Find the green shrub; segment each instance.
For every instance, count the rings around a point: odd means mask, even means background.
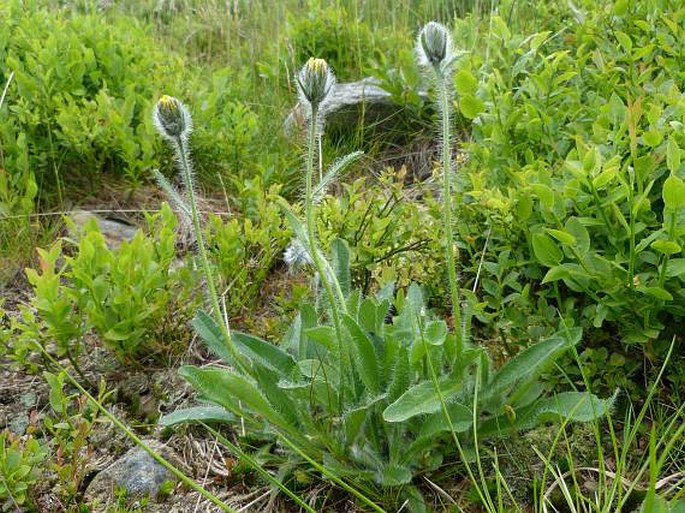
[[[628,10],[624,1],[612,6],[566,13],[568,24],[564,35],[553,33],[559,25],[550,24],[549,30],[525,37],[512,32],[503,20],[494,16],[491,33],[502,41],[485,62],[482,55],[472,54],[468,68],[461,70],[464,87],[470,83],[475,102],[460,103],[462,113],[474,119],[469,201],[504,214],[489,219],[492,232],[485,262],[498,262],[503,248],[511,252],[506,264],[484,266],[484,284],[509,276],[507,288],[514,295],[528,287],[535,288],[544,308],[556,307],[568,321],[589,329],[616,334],[618,352],[633,352],[637,344],[651,361],[663,358],[673,330],[684,319],[682,250],[685,244],[684,204],[685,186],[681,155],[684,144],[681,97],[677,85],[683,62],[674,57],[673,44],[683,36],[681,27],[670,20],[683,16],[683,10],[657,2],[636,4]],[[492,285],[484,299],[495,305],[504,291]]]
[[[40,271],[27,268],[27,276],[34,290],[30,308],[22,308],[22,318],[13,326],[18,335],[12,349],[15,358],[23,360],[31,348],[32,340],[39,340],[42,344],[54,343],[59,356],[68,355],[76,365],[84,335],[94,330],[102,342],[122,360],[130,362],[143,355],[173,352],[173,348],[165,345],[173,343],[179,349],[175,336],[183,330],[184,308],[194,304],[189,296],[192,270],[174,265],[176,256],[174,228],[176,221],[169,207],[164,207],[160,214],[148,217],[149,229],[155,236],[146,236],[139,230],[130,242],[125,241],[117,248],[111,250],[94,221],[87,223],[72,256],[66,254],[58,240],[49,251],[39,249]]]
[[[317,2],[309,2],[306,15],[290,15],[288,37],[294,50],[291,62],[298,63],[304,62],[311,57],[323,58],[330,63],[336,73],[349,79],[358,78],[365,64],[362,59],[372,54],[373,48],[371,31],[364,20],[355,19],[343,6],[323,6]]]
[[[0,128],[0,185],[0,266],[0,284],[13,278],[21,266],[29,257],[30,249],[36,241],[36,234],[41,232],[35,228],[41,225],[39,219],[33,216],[36,212],[35,203],[38,192],[38,187],[35,176],[29,165],[27,142],[24,134],[9,134],[8,128],[11,124],[1,123]],[[0,112],[4,109],[0,105]]]
[[[44,372],[43,376],[49,387],[49,400],[50,412],[43,417],[44,430],[49,433],[53,456],[48,464],[56,479],[51,483],[55,494],[68,506],[75,507],[85,478],[88,472],[89,464],[95,453],[95,449],[89,442],[89,438],[97,424],[100,411],[95,403],[103,404],[109,395],[105,389],[104,379],[99,385],[96,396],[91,401],[84,395],[68,392],[66,371],[55,374]]]
[[[244,183],[241,188],[239,209],[241,214],[224,219],[215,215],[210,215],[205,229],[210,258],[222,289],[226,291],[226,309],[231,314],[240,314],[244,311],[254,308],[260,290],[271,274],[274,267],[291,235],[281,213],[279,186],[264,187],[261,180],[257,177]]]
[[[36,175],[39,186],[49,181],[61,196],[59,187],[64,178],[94,181],[103,173],[123,174],[135,183],[140,180],[142,173],[156,162],[154,141],[149,135],[148,114],[141,99],[150,97],[158,83],[171,84],[182,69],[180,60],[162,49],[151,39],[150,34],[131,18],[120,18],[110,23],[95,14],[79,14],[57,9],[40,8],[38,3],[29,9],[19,1],[10,1],[2,8],[4,22],[0,30],[0,82],[4,83],[10,72],[16,73],[8,98],[10,117],[14,122],[8,131],[4,130],[3,145],[9,145],[12,132],[25,134],[30,157],[30,167]],[[155,86],[148,78],[155,76]]]
[[[239,196],[243,181],[258,176],[264,176],[264,164],[275,158],[262,150],[266,135],[265,119],[259,117],[255,106],[238,99],[240,89],[251,88],[245,71],[226,68],[217,70],[211,74],[210,80],[199,83],[191,98],[202,99],[196,102],[193,117],[200,128],[194,133],[193,138],[195,152],[194,157],[198,174],[205,181],[228,187]],[[269,139],[278,140],[277,133],[268,135]]]
[[[120,359],[129,359],[151,351],[147,343],[155,344],[151,339],[173,309],[175,296],[181,292],[177,289],[183,284],[178,281],[181,273],[171,269],[176,256],[172,217],[167,209],[164,218],[157,223],[154,239],[138,231],[131,241],[125,241],[115,250],[110,250],[94,222],[88,226],[78,243],[78,250],[74,256],[65,259],[68,270],[65,276],[75,297],[78,313],[84,317],[88,326],[92,326],[106,345],[115,352]]]
[[[443,272],[441,268],[439,242],[435,239],[438,222],[427,207],[411,197],[404,188],[405,169],[398,171],[387,169],[376,181],[364,177],[341,185],[340,194],[327,196],[320,204],[317,222],[323,248],[327,247],[336,237],[345,240],[350,244],[352,283],[366,293],[374,287],[392,282],[399,288],[404,288],[413,282],[419,282],[430,291],[430,296],[444,296]]]

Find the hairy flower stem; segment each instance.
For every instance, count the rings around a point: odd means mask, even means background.
[[[315,156],[317,145],[317,126],[318,106],[312,104],[312,109],[308,136],[305,184],[305,213],[308,244],[311,257],[329,301],[336,335],[339,356],[343,362],[349,362],[343,343],[339,307],[344,313],[346,309],[344,296],[338,282],[329,270],[330,268],[321,256],[316,244],[316,234],[313,197],[313,180]],[[344,392],[344,385],[340,387],[339,407],[343,407]]]
[[[227,322],[221,322],[222,312],[216,287],[214,281],[204,241],[197,203],[194,190],[191,168],[186,142],[178,135],[173,142],[174,149],[177,153],[179,163],[187,188],[187,193],[190,203],[193,227],[207,284],[208,293],[217,322],[221,329],[226,342],[227,347],[233,357],[235,364],[241,372],[246,370],[242,360],[242,356],[236,348],[232,340],[230,327]]]
[[[464,331],[462,324],[462,317],[456,270],[456,262],[454,242],[452,210],[453,206],[452,176],[451,126],[449,86],[447,82],[447,78],[437,64],[434,68],[436,74],[439,92],[439,110],[441,118],[441,135],[442,139],[441,158],[442,164],[444,205],[443,210],[443,222],[445,234],[445,249],[449,287],[456,340],[456,349],[457,361],[463,355]]]
[[[332,274],[330,270],[330,266],[322,259],[320,254],[316,245],[316,234],[313,189],[313,181],[315,154],[317,146],[317,134],[316,123],[317,109],[312,109],[312,119],[309,132],[307,166],[306,176],[305,207],[307,234],[312,259],[316,267],[325,290],[328,296],[332,307],[337,305],[344,311],[346,310],[345,299],[344,295],[338,282]]]

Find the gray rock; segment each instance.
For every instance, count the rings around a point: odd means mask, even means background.
[[[391,94],[380,87],[378,79],[366,78],[360,81],[344,83],[336,83],[330,94],[328,101],[324,105],[323,113],[325,117],[327,130],[337,131],[356,127],[359,121],[363,120],[365,126],[389,124],[402,107],[393,102]],[[292,110],[285,121],[284,126],[286,134],[291,135],[305,128],[307,115],[304,105],[298,104]],[[426,97],[426,93],[421,91],[420,95]]]
[[[103,235],[106,241],[108,246],[112,249],[119,247],[124,240],[130,241],[134,236],[137,230],[137,227],[122,221],[102,217],[95,213],[84,211],[77,211],[70,216],[76,230],[70,231],[70,236],[75,239],[78,239],[83,231],[86,224],[92,219],[96,222],[100,231]]]
[[[163,484],[168,481],[175,481],[173,474],[159,463],[140,447],[134,447],[107,468],[99,472],[86,489],[85,496],[86,501],[100,507],[116,502],[116,491],[125,489],[127,498],[132,499],[149,497],[153,499],[157,497]],[[166,459],[177,465],[178,459],[168,447],[154,440],[145,440],[147,445]]]

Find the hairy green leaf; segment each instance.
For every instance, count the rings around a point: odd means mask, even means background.
[[[317,326],[304,330],[304,334],[312,340],[329,350],[335,347],[335,342],[336,338],[335,329],[331,326]]]
[[[271,343],[254,336],[238,332],[234,332],[232,336],[237,349],[251,360],[257,362],[263,366],[275,372],[282,378],[291,377],[297,365],[292,356],[277,346]]]
[[[228,346],[223,333],[212,316],[201,310],[199,310],[192,321],[192,325],[198,335],[212,351],[226,363],[231,365],[235,363]]]
[[[424,329],[424,336],[426,340],[430,345],[437,346],[443,345],[448,333],[446,321],[441,320],[432,320],[427,323]]]
[[[473,413],[470,408],[462,404],[455,402],[447,404],[447,411],[449,415],[449,423],[442,409],[430,415],[422,425],[418,435],[421,437],[430,437],[453,429],[458,433],[470,429],[473,423]]]
[[[382,469],[377,476],[378,482],[383,486],[391,487],[404,485],[412,481],[413,475],[411,469],[403,466],[395,465],[389,465]]]
[[[456,378],[440,379],[437,383],[440,389],[440,394],[436,389],[436,385],[432,380],[424,381],[415,385],[410,388],[384,410],[383,417],[387,422],[403,422],[418,415],[433,413],[439,410],[441,406],[440,395],[446,403],[461,389],[462,381]]]
[[[524,350],[508,361],[494,374],[489,383],[483,385],[483,400],[487,400],[492,396],[502,394],[516,385],[520,387],[522,383],[534,381],[542,371],[562,353],[580,341],[583,331],[579,328],[572,328],[562,335],[556,335],[540,342]]]
[[[294,428],[271,406],[253,382],[226,369],[208,368],[202,369],[191,366],[182,366],[179,373],[199,391],[202,397],[209,401],[222,406],[237,415],[249,417],[255,414],[276,426],[290,431]]]
[[[350,254],[347,242],[340,238],[336,238],[331,243],[331,251],[333,271],[343,293],[346,297],[350,293],[351,287],[350,260]]]
[[[224,408],[219,406],[214,406],[202,405],[188,408],[179,409],[169,414],[162,416],[159,420],[160,425],[166,427],[181,423],[198,421],[205,422],[218,422],[233,423],[238,419],[235,415]]]
[[[593,394],[585,392],[563,392],[539,401],[535,407],[536,422],[545,421],[556,421],[562,419],[579,422],[588,422],[606,415],[610,413],[614,403],[614,398],[600,399]]]
[[[355,366],[364,384],[372,394],[378,393],[380,389],[379,371],[377,361],[377,357],[373,343],[370,338],[359,326],[351,316],[344,314],[342,317],[343,322],[352,339],[351,348]]]

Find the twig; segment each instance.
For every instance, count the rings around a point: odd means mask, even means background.
[[[5,98],[11,82],[13,79],[15,73],[13,70],[10,74],[3,90],[2,96],[0,96],[0,107],[3,105]]]

